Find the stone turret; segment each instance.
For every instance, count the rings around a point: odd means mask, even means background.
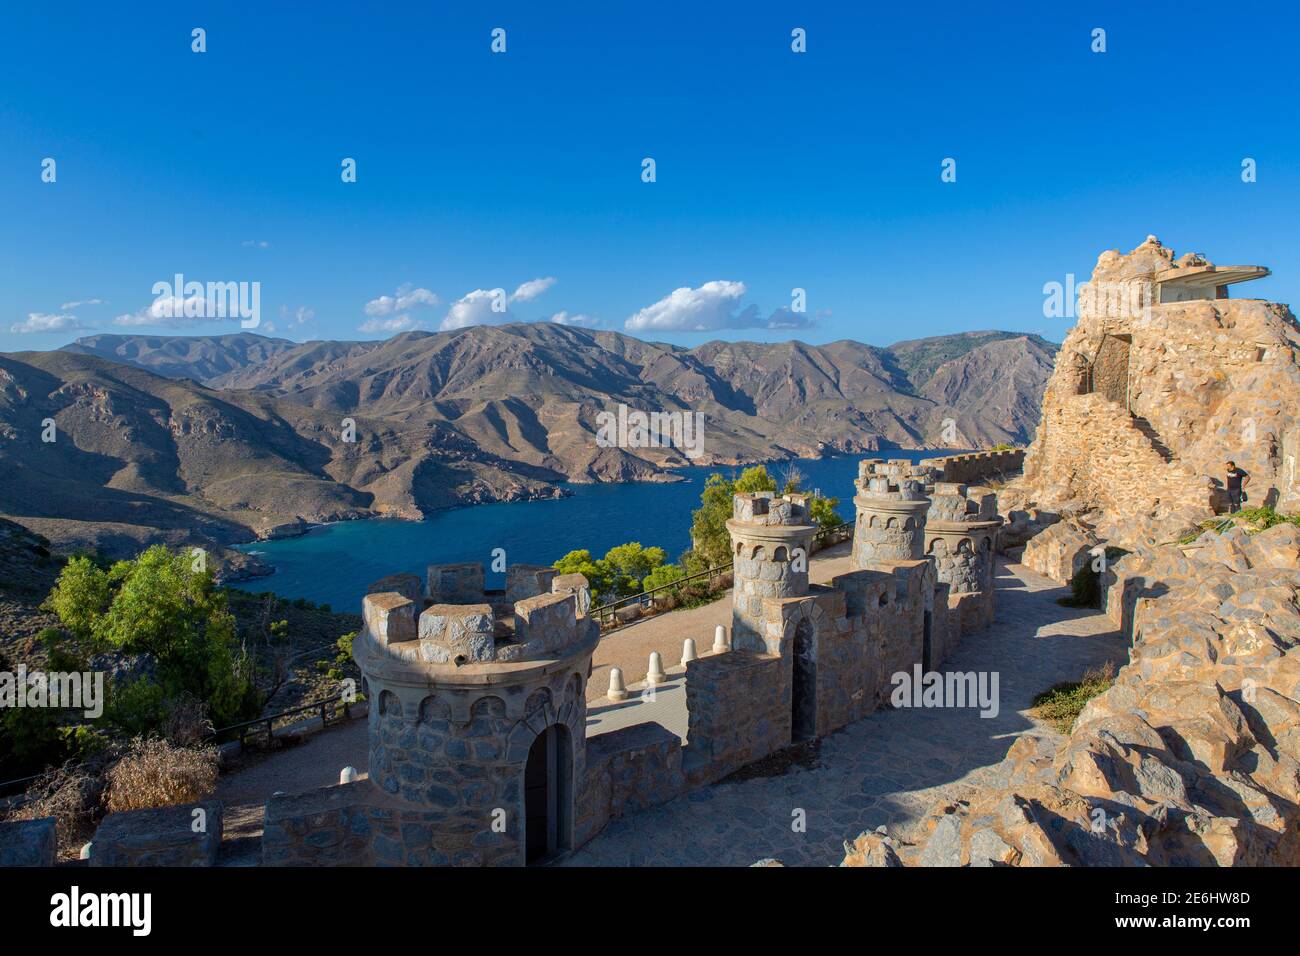
[[[431,568],[428,578],[432,595],[414,600],[406,593],[387,591],[368,594],[363,603],[364,628],[352,648],[369,694],[369,767],[371,783],[401,806],[421,813],[428,824],[415,839],[422,859],[466,864],[521,863],[567,849],[572,842],[577,784],[583,778],[586,748],[585,688],[600,628],[585,612],[587,582],[568,575],[562,589],[523,598],[506,609],[480,592],[475,603],[449,603],[449,592],[464,598],[483,570],[463,565]],[[520,591],[553,583],[538,569],[524,569],[514,579]]]
[[[932,469],[918,467],[906,460],[893,461],[865,460],[859,465],[858,491],[855,496],[856,520],[852,551],[853,567],[861,570],[883,561],[919,560],[923,557],[926,516],[930,503],[925,493],[925,481],[932,476]]]
[[[780,635],[768,639],[763,610],[764,599],[802,597],[808,595],[808,566],[811,545],[817,529],[810,516],[808,496],[800,494],[777,496],[769,491],[734,495],[733,518],[727,522],[734,562],[733,619],[732,649],[776,653]]]
[[[986,626],[992,622],[993,611],[996,540],[1003,519],[998,515],[997,496],[991,489],[939,481],[935,486],[925,531],[925,552],[935,560],[938,582],[948,584],[952,597],[974,604],[975,611],[962,611],[962,619],[965,626]]]

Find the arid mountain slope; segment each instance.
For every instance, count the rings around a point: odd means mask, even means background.
[[[56,352],[0,355],[0,512],[44,534],[60,547],[74,542],[124,552],[146,540],[185,538],[224,544],[317,521],[377,514],[415,517],[455,504],[555,495],[562,481],[673,480],[671,468],[906,447],[974,446],[1025,439],[1051,366],[1050,351],[1024,336],[986,332],[953,345],[904,343],[899,354],[846,340],[825,345],[710,342],[692,349],[641,341],[627,336],[540,323],[470,328],[450,333],[409,332],[382,342],[289,342],[248,335],[178,339],[101,335]],[[674,447],[605,447],[597,441],[598,415],[621,406],[645,411],[704,415],[702,450],[695,458]],[[909,378],[908,363],[920,353],[933,358],[923,379]],[[54,443],[40,440],[47,418],[58,426]],[[944,435],[944,419],[956,421],[956,432]]]
[[[80,338],[62,350],[95,356],[140,367],[170,378],[189,378],[205,383],[223,374],[262,362],[274,354],[299,347],[297,343],[284,339],[270,338],[246,332],[237,334],[214,336],[165,336],[101,334]]]

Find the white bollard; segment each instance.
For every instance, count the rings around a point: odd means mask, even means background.
[[[355,767],[347,766],[341,769],[339,783],[344,784],[354,782],[358,776],[358,772]]]
[[[663,683],[666,679],[666,674],[663,669],[661,656],[659,652],[655,651],[650,653],[649,660],[649,665],[645,682],[648,687],[652,687],[658,684]]]
[[[727,651],[728,647],[726,629],[724,625],[718,625],[715,630],[715,635],[712,649],[714,653],[721,653]]]
[[[627,699],[629,695],[625,687],[621,669],[617,667],[612,667],[610,671],[609,686],[607,694],[607,698],[612,701],[619,702]]]
[[[684,639],[682,655],[680,663],[684,668],[689,662],[697,659],[696,647],[695,642],[691,637]]]

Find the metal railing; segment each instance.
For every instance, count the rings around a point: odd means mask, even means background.
[[[592,608],[589,613],[596,618],[602,629],[619,625],[617,610],[637,604],[645,611],[653,611],[657,596],[664,596],[669,592],[680,592],[693,581],[708,579],[712,588],[712,581],[731,571],[734,566],[734,561],[702,571],[693,573],[673,582],[620,598]],[[852,537],[852,522],[842,522],[836,525],[819,528],[813,540],[822,548]]]
[[[323,725],[329,726],[331,719],[338,717],[337,709],[342,708],[342,719],[351,718],[350,707],[357,701],[349,701],[343,696],[305,703],[273,714],[260,716],[251,720],[221,728],[216,729],[204,735],[203,740],[214,741],[237,732],[237,738],[242,746],[255,729],[264,727],[268,745],[274,736],[275,721],[311,711],[319,711]]]

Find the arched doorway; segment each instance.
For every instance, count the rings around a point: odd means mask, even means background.
[[[796,627],[793,644],[792,722],[791,729],[792,740],[797,741],[816,736],[816,667],[812,629],[807,619],[801,619]]]
[[[572,768],[572,752],[569,730],[559,723],[548,727],[536,737],[529,751],[524,774],[525,815],[524,828],[526,863],[531,864],[544,861],[569,848],[571,844]]]

